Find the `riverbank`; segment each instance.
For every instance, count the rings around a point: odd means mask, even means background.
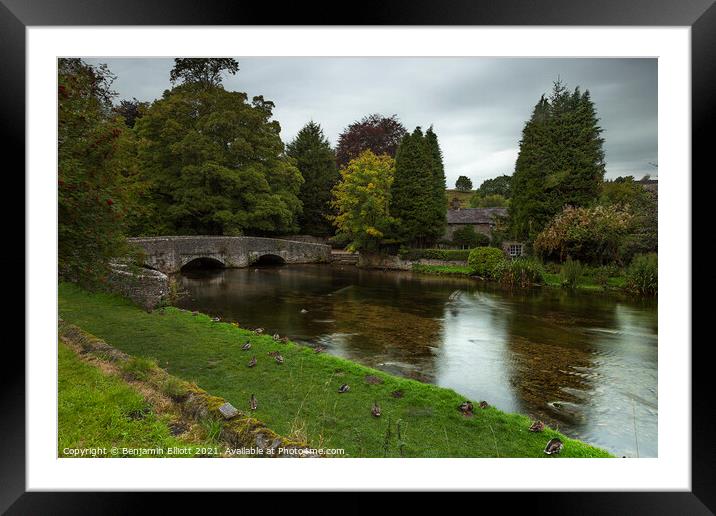
[[[301,439],[316,447],[343,449],[348,457],[546,457],[542,450],[549,439],[559,436],[565,444],[561,457],[609,457],[605,451],[566,437],[551,429],[538,433],[529,432],[530,420],[526,416],[504,413],[492,407],[478,409],[478,400],[474,400],[475,414],[470,418],[463,416],[457,408],[466,399],[451,390],[394,376],[289,342],[284,343],[228,323],[213,322],[209,316],[169,307],[148,314],[117,295],[86,292],[73,285],[61,284],[59,288],[60,317],[100,337],[116,348],[132,355],[154,358],[167,371],[229,401],[240,410],[247,410],[251,393],[259,403],[254,415],[279,434]],[[382,408],[380,417],[371,416],[371,408],[375,402]],[[284,360],[280,365],[267,353],[279,351]],[[341,395],[337,389],[346,383],[351,389]],[[253,356],[257,358],[256,367],[246,367]],[[240,349],[247,341],[252,345],[248,352]]]

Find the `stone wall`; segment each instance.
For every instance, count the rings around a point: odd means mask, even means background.
[[[385,269],[392,270],[412,270],[413,265],[417,264],[424,265],[453,266],[467,266],[467,261],[426,259],[411,260],[403,259],[399,256],[395,255],[386,255],[382,254],[361,252],[359,255],[357,266],[363,268]]]
[[[111,290],[128,298],[149,312],[161,304],[167,297],[169,293],[169,279],[167,275],[155,270],[133,267],[126,264],[116,263],[112,265],[107,284]]]

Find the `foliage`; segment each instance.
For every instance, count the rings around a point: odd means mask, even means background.
[[[78,59],[63,59],[59,60],[58,89],[58,267],[60,278],[73,281],[96,285],[107,275],[109,260],[123,255],[127,249],[124,233],[127,214],[135,209],[142,185],[136,179],[135,143],[131,133],[121,119],[112,114],[112,100],[116,94],[110,89],[114,77],[104,64],[95,68]]]
[[[441,154],[436,136],[431,128],[425,136],[418,126],[412,134],[405,134],[396,155],[395,164],[395,179],[391,187],[391,196],[390,213],[398,222],[398,231],[396,236],[402,241],[420,246],[433,243],[443,234],[446,222],[445,181]]]
[[[473,182],[466,176],[462,175],[456,180],[455,187],[456,189],[462,191],[471,191],[473,187]]]
[[[569,258],[561,265],[560,274],[562,282],[562,286],[573,289],[577,286],[581,277],[584,272],[584,268],[578,260],[573,260]]]
[[[128,127],[133,128],[137,119],[141,118],[148,107],[150,103],[148,102],[142,102],[134,98],[131,100],[121,100],[119,104],[113,107],[113,112],[119,115],[124,119],[125,123]]]
[[[452,237],[452,244],[458,246],[465,248],[470,248],[489,245],[490,241],[490,237],[480,232],[475,231],[474,226],[466,225],[459,228],[454,231]]]
[[[386,236],[389,235],[395,223],[389,212],[391,185],[395,174],[394,160],[386,155],[377,156],[368,150],[352,161],[340,172],[342,179],[334,188],[332,205],[338,212],[332,219],[338,234],[350,241],[347,247],[349,251],[362,250],[377,251]]]
[[[173,84],[179,82],[193,84],[197,84],[205,88],[217,87],[221,85],[223,73],[228,73],[235,76],[239,69],[238,62],[232,58],[175,58],[175,65],[170,73],[170,80]]]
[[[384,453],[385,421],[401,419],[410,433],[403,450],[405,457],[492,457],[496,456],[495,439],[499,442],[499,456],[504,457],[546,457],[543,451],[546,441],[557,436],[565,443],[561,455],[545,460],[557,460],[561,457],[579,457],[610,456],[602,450],[569,438],[548,427],[543,433],[526,432],[531,420],[523,415],[505,413],[493,407],[483,409],[473,418],[463,417],[456,408],[466,399],[464,395],[445,388],[387,374],[326,353],[316,354],[313,349],[290,342],[278,345],[270,335],[259,335],[228,323],[214,323],[207,315],[198,315],[172,308],[165,309],[163,314],[146,312],[118,296],[89,293],[72,285],[60,284],[59,289],[59,313],[64,320],[80,326],[129,354],[142,354],[147,348],[171,373],[196,380],[197,385],[209,386],[212,394],[231,401],[240,409],[246,408],[252,392],[259,401],[255,416],[280,435],[288,435],[300,418],[310,445],[325,448],[344,448],[346,457],[382,457]],[[258,366],[250,369],[244,365],[249,359],[240,346],[248,340],[252,345],[252,353],[258,357]],[[285,362],[279,367],[266,355],[279,347]],[[379,420],[371,416],[370,408],[376,400],[384,412]],[[383,383],[374,384],[364,381],[367,374],[379,377]],[[351,386],[348,394],[338,394],[338,388],[343,382]],[[216,360],[215,367],[206,367],[207,360]],[[400,390],[403,397],[397,398],[390,393]],[[399,450],[393,447],[391,452],[399,456]]]
[[[626,289],[633,293],[646,296],[656,296],[658,289],[658,258],[656,253],[647,253],[649,254],[638,255],[634,257],[626,272]]]
[[[477,191],[483,197],[495,195],[499,195],[507,199],[511,198],[511,185],[512,177],[508,175],[502,175],[494,178],[485,180],[480,186]]]
[[[502,195],[498,194],[483,195],[478,192],[473,195],[470,199],[470,208],[508,207],[509,205],[509,200]]]
[[[521,257],[512,260],[502,260],[494,267],[492,277],[502,284],[511,288],[517,287],[524,288],[536,285],[541,285],[544,281],[544,269],[540,261],[533,258]]]
[[[492,278],[495,270],[498,265],[507,260],[502,250],[492,247],[478,247],[470,251],[468,258],[468,264],[473,274],[487,278]]]
[[[341,177],[336,165],[335,154],[319,125],[311,121],[301,129],[294,140],[287,145],[286,154],[296,160],[296,164],[304,180],[299,194],[299,198],[303,205],[303,211],[298,219],[301,233],[319,236],[333,235],[333,230],[327,216],[335,214],[331,207],[331,191]]]
[[[565,205],[578,207],[591,205],[598,197],[605,170],[602,132],[589,91],[581,93],[578,86],[571,94],[559,80],[554,85],[549,100],[543,95],[535,107],[531,118],[524,127],[514,174],[511,181],[512,197],[510,213],[512,234],[517,237],[535,237]]]
[[[427,259],[449,261],[467,261],[471,250],[437,249],[421,249],[401,248],[398,255],[403,259],[410,260]]]
[[[629,211],[633,216],[631,227],[620,247],[619,258],[624,263],[629,263],[634,255],[658,251],[658,205],[657,194],[644,188],[643,184],[634,180],[633,176],[627,176],[603,183],[599,203],[607,206],[612,205],[621,207]]]
[[[135,126],[140,142],[139,154],[144,179],[150,184],[150,194],[146,200],[146,211],[133,221],[132,231],[136,234],[195,234],[224,235],[289,233],[298,230],[297,217],[302,210],[298,196],[303,180],[292,159],[285,156],[278,122],[271,120],[273,103],[258,96],[249,104],[245,93],[225,91],[222,87],[205,87],[189,82],[165,92],[162,98],[154,102]]]
[[[556,257],[561,261],[569,257],[591,263],[602,263],[615,260],[622,242],[630,227],[632,220],[632,214],[616,206],[597,206],[589,208],[579,208],[568,206],[550,222],[548,226],[538,235],[534,243],[534,248],[537,253],[545,257]]]
[[[379,156],[385,154],[391,157],[395,157],[397,149],[403,137],[406,133],[406,130],[395,114],[387,118],[379,114],[371,114],[349,125],[339,136],[336,152],[338,166],[342,168],[346,166],[349,161],[356,158],[366,150],[371,150],[374,154]]]

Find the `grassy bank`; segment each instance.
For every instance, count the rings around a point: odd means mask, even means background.
[[[448,265],[434,265],[414,264],[411,271],[420,273],[429,274],[453,276],[470,276],[470,268],[466,266]]]
[[[530,420],[525,416],[505,413],[493,408],[479,409],[475,399],[475,417],[465,418],[456,408],[465,399],[451,390],[396,377],[326,354],[317,354],[310,348],[276,342],[270,336],[258,335],[230,324],[212,322],[209,317],[171,308],[147,314],[120,297],[107,294],[91,294],[73,285],[61,284],[59,291],[60,315],[66,320],[83,328],[129,354],[155,358],[169,373],[195,382],[202,388],[226,399],[241,410],[247,411],[251,393],[258,399],[258,408],[253,414],[278,433],[303,438],[318,447],[344,449],[346,456],[361,457],[545,457],[542,450],[549,439],[558,435],[566,443],[561,457],[608,457],[606,452],[581,442],[569,439],[549,429],[542,433],[529,433]],[[378,418],[371,416],[371,407],[375,401],[381,405],[382,415]],[[268,352],[278,350],[284,358],[284,364],[277,364]],[[338,394],[338,387],[346,382],[351,388],[347,393]],[[242,351],[241,346],[248,340],[252,345],[251,351]],[[259,363],[248,369],[247,363],[255,355]]]
[[[108,453],[100,456],[114,457],[133,456],[155,456],[147,452],[136,455],[124,455],[121,448],[144,449],[162,448],[165,452],[158,455],[166,455],[167,448],[176,447],[191,449],[190,455],[195,455],[197,446],[214,444],[209,442],[199,443],[176,438],[171,434],[168,416],[157,414],[141,394],[119,378],[106,374],[96,367],[84,361],[71,349],[60,341],[58,352],[58,451],[59,457],[78,456],[65,449],[106,448]],[[120,450],[116,455],[110,453],[111,446]]]

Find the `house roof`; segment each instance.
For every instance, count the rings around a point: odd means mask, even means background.
[[[507,215],[507,208],[461,208],[463,209],[449,210],[447,212],[447,224],[493,224],[495,216],[502,217]]]

